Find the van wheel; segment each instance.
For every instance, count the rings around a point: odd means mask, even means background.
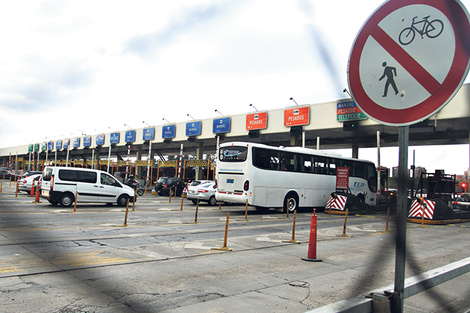
[[[295,211],[293,210],[298,210],[299,206],[299,202],[297,194],[295,192],[291,192],[287,194],[284,200],[283,212],[287,212],[288,209],[291,212]]]
[[[126,195],[122,195],[118,198],[117,203],[117,205],[121,207],[125,207],[127,204],[128,196]]]
[[[74,204],[75,198],[72,193],[65,193],[60,199],[60,205],[64,207],[68,207],[72,205],[73,202]]]

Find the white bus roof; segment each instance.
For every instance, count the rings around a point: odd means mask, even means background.
[[[221,147],[232,146],[246,146],[250,145],[252,146],[266,148],[275,149],[281,151],[285,151],[310,154],[322,156],[328,156],[357,161],[364,161],[368,162],[373,163],[373,162],[366,160],[356,159],[354,158],[341,156],[340,154],[319,150],[309,148],[297,147],[271,146],[259,143],[247,142],[227,142],[219,144]]]

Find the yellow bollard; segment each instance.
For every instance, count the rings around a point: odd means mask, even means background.
[[[74,210],[73,213],[76,213],[76,209],[78,200],[78,191],[76,191],[75,196],[74,206]]]
[[[212,248],[211,250],[231,251],[233,250],[231,248],[230,250],[227,246],[228,228],[229,224],[229,220],[230,212],[227,212],[226,226],[225,229],[224,240],[223,247],[219,248]]]
[[[0,193],[2,193],[3,185],[3,181],[1,181],[0,184]]]
[[[343,232],[342,236],[347,236],[346,233],[347,218],[348,216],[348,209],[346,209],[345,219],[344,221]]]
[[[182,193],[181,200],[181,204],[180,211],[183,211],[183,206],[184,198],[185,198],[183,194]]]
[[[219,201],[219,210],[221,210],[221,201]]]
[[[129,211],[129,199],[128,197],[127,202],[126,209],[125,218],[123,226],[126,227],[127,227],[128,209]]]
[[[137,193],[136,195],[136,192],[133,198],[133,201],[132,212],[135,212],[135,201]]]
[[[199,207],[199,200],[198,198],[196,205],[195,217],[194,224],[197,224],[198,211]]]
[[[283,241],[283,242],[299,244],[301,243],[295,240],[295,235],[296,219],[296,210],[294,210],[293,227],[292,233],[292,237],[291,240],[287,241]]]
[[[17,180],[16,187],[15,198],[19,197],[18,196],[19,183]]]
[[[385,232],[388,232],[389,221],[390,207],[388,207],[387,212],[386,225]]]
[[[248,221],[247,215],[248,205],[248,199],[246,199],[245,214],[245,220],[243,221]]]

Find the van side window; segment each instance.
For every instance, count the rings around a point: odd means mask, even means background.
[[[96,183],[97,181],[97,173],[95,172],[79,172],[78,178],[80,182],[92,183]]]
[[[97,173],[95,172],[80,171],[74,170],[63,169],[59,170],[59,179],[65,181],[81,182],[90,183],[96,183],[97,179]]]
[[[113,177],[109,175],[101,173],[101,183],[102,185],[119,186],[119,185]]]

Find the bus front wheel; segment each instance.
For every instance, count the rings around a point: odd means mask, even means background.
[[[283,211],[286,212],[287,212],[288,209],[291,212],[295,211],[293,210],[298,210],[299,206],[299,202],[297,194],[290,192],[292,193],[287,194],[287,195],[284,200],[284,204]]]

